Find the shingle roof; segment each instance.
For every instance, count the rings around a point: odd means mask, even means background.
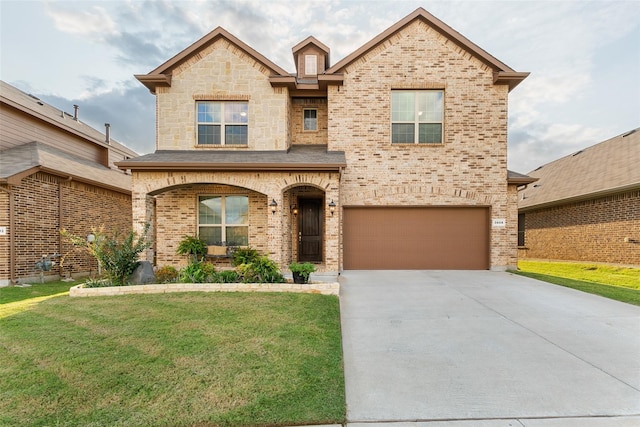
[[[58,127],[82,137],[98,145],[105,147],[111,146],[129,154],[131,156],[137,156],[137,153],[113,139],[114,138],[110,138],[110,143],[105,142],[105,135],[92,127],[84,123],[80,120],[75,120],[72,115],[61,110],[42,101],[38,98],[32,95],[28,94],[5,82],[0,80],[0,94],[3,102],[29,114],[39,119],[53,124]]]
[[[597,197],[633,189],[640,189],[640,127],[631,131],[615,137],[542,166],[527,175],[540,179],[534,184],[520,192],[519,209],[530,209]]]
[[[159,150],[154,153],[115,163],[121,169],[144,170],[281,170],[338,170],[346,165],[345,153],[341,151],[328,151],[326,146],[313,146],[295,146],[287,151],[250,151],[228,150]]]
[[[73,155],[36,141],[0,151],[0,182],[9,183],[16,183],[22,178],[39,171],[47,172],[55,175],[68,177],[83,182],[125,193],[131,193],[131,177],[123,173]]]

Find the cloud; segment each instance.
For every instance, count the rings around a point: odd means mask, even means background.
[[[63,3],[54,3],[52,4],[47,4],[48,12],[52,19],[57,29],[64,32],[83,35],[93,35],[110,34],[115,31],[115,23],[105,8],[98,6],[94,6],[89,9],[77,9],[75,4],[71,2],[71,6],[67,6]],[[72,6],[72,10],[67,8]]]

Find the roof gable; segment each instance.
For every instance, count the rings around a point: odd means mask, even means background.
[[[178,66],[188,60],[219,39],[223,38],[254,59],[272,72],[273,75],[282,76],[289,76],[289,73],[243,42],[221,27],[218,27],[156,68],[147,74],[139,75],[134,76],[154,94],[157,86],[171,86],[171,78],[173,70]]]
[[[529,173],[528,175],[539,180],[535,184],[520,192],[519,209],[530,209],[537,208],[604,196],[623,191],[640,189],[640,128],[638,128],[554,161],[544,165]]]
[[[329,68],[325,73],[330,74],[342,73],[349,65],[412,23],[417,20],[421,20],[434,29],[461,47],[493,69],[494,73],[494,84],[508,84],[510,91],[529,75],[528,73],[517,72],[478,46],[446,24],[422,8],[418,8],[412,13],[396,23],[364,45]]]

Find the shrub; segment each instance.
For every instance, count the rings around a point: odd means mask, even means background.
[[[237,268],[239,273],[242,277],[243,283],[281,283],[285,281],[276,263],[267,257],[265,256],[258,256],[255,260],[249,263],[240,264]]]
[[[178,277],[178,271],[172,266],[163,266],[156,271],[155,276],[158,283],[172,283],[176,281]]]
[[[252,248],[241,248],[236,250],[233,254],[232,261],[232,266],[237,267],[243,264],[250,264],[257,260],[260,256],[259,252]]]
[[[94,242],[88,242],[85,237],[76,236],[63,229],[60,232],[62,236],[71,242],[74,246],[86,248],[90,255],[94,257],[105,272],[108,281],[115,285],[127,285],[129,276],[131,275],[138,265],[138,257],[145,249],[149,248],[151,244],[147,237],[150,224],[146,224],[143,231],[142,235],[138,236],[133,230],[122,238],[117,230],[111,235],[104,234],[103,228],[91,230],[95,237]]]
[[[180,271],[180,281],[184,283],[205,283],[213,281],[213,277],[215,273],[215,267],[210,263],[205,262],[201,261],[194,261],[188,265]]]
[[[237,283],[241,281],[241,277],[236,271],[232,270],[223,270],[225,271],[216,272],[213,276],[212,281],[216,283]]]
[[[178,245],[176,252],[181,255],[186,255],[190,257],[192,261],[197,261],[202,259],[207,253],[208,248],[206,243],[198,237],[191,236],[185,235]]]

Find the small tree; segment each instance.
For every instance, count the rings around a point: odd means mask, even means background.
[[[138,263],[138,257],[145,249],[149,248],[151,244],[147,237],[150,224],[146,224],[144,228],[143,233],[139,236],[132,230],[122,238],[117,230],[112,235],[107,235],[104,231],[104,226],[97,229],[93,228],[92,233],[95,237],[94,242],[89,242],[83,237],[74,235],[63,229],[61,232],[62,236],[68,239],[74,246],[86,248],[89,254],[95,258],[105,273],[109,281],[115,285],[126,285],[129,277],[137,267]]]

